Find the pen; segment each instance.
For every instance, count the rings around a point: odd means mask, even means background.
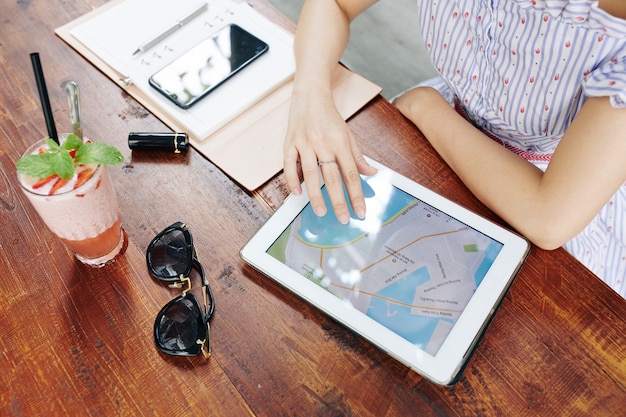
[[[199,15],[208,9],[208,3],[204,3],[198,7],[190,13],[177,21],[169,27],[141,45],[137,49],[133,54],[134,55],[144,52],[157,44],[166,38]]]

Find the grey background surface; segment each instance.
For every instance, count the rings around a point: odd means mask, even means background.
[[[435,71],[427,57],[418,26],[416,7],[416,0],[382,0],[356,18],[352,25],[350,42],[344,55],[341,60],[348,68],[383,87],[382,96],[390,98],[418,83],[436,76]],[[297,23],[304,0],[270,0],[268,1],[293,21]]]

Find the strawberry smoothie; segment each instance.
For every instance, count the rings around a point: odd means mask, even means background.
[[[124,235],[121,225],[116,195],[105,166],[94,164],[76,165],[73,177],[66,181],[54,176],[45,179],[29,177],[18,172],[18,178],[24,193],[48,227],[55,234],[73,251],[81,262],[94,266],[103,266],[114,259],[124,246]],[[45,152],[46,146],[44,142],[40,141],[29,148],[24,155]]]

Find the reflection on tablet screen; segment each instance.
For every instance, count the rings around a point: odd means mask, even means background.
[[[363,180],[367,209],[367,218],[361,221],[353,213],[348,225],[339,224],[332,211],[323,217],[316,216],[309,203],[267,251],[272,256],[428,353],[435,355],[502,248],[502,244],[382,180],[377,175]],[[323,192],[326,203],[330,205],[325,187]]]

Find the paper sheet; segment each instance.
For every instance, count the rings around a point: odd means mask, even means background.
[[[172,116],[194,137],[201,141],[291,78],[295,70],[292,35],[260,15],[246,3],[236,3],[226,0],[210,0],[208,9],[149,50],[141,54],[133,55],[137,47],[193,10],[204,2],[197,0],[125,0],[72,29],[71,35],[135,86]],[[270,50],[188,110],[184,110],[169,101],[149,85],[148,80],[151,75],[203,40],[208,38],[229,23],[235,23],[269,44]]]

